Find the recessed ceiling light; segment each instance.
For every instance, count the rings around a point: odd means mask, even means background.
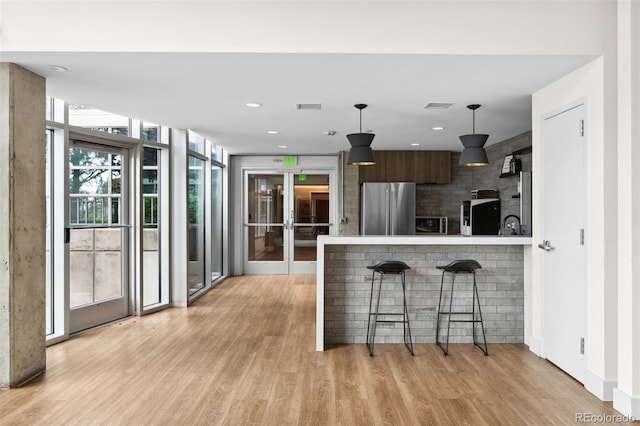
[[[262,106],[262,104],[258,103],[247,103],[245,104],[247,107],[254,108],[258,108]]]
[[[57,65],[48,65],[48,69],[49,69],[56,72],[65,72],[69,70],[65,67]]]
[[[327,130],[329,131],[325,131],[322,133],[328,136],[334,136],[337,132],[334,130]]]
[[[439,126],[435,126],[437,127],[432,127],[432,130],[436,131],[440,131],[445,129],[445,127]]]
[[[287,145],[278,145],[278,148],[284,149],[288,147]]]
[[[274,135],[280,133],[276,130],[271,130],[267,131],[268,134],[272,134]]]
[[[420,146],[420,143],[412,143],[409,145],[414,146]]]

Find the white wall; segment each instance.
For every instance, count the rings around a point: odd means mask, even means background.
[[[618,387],[614,390],[613,407],[640,420],[640,308],[640,224],[638,220],[640,216],[640,147],[638,143],[640,136],[640,122],[637,118],[640,114],[640,2],[620,1],[618,15],[618,117],[618,186],[619,193],[618,206],[618,298],[617,303],[612,303],[617,310],[618,320]]]
[[[615,79],[605,80],[605,58],[600,58],[533,94],[532,117],[533,170],[541,170],[542,152],[542,122],[545,115],[560,111],[566,106],[584,100],[587,105],[586,133],[587,139],[586,153],[587,157],[587,224],[586,233],[587,257],[587,313],[588,317],[586,347],[588,378],[584,386],[601,398],[611,400],[616,377],[616,348],[615,344],[616,322],[615,312],[608,310],[606,302],[616,298],[616,277],[617,273],[615,233],[605,231],[615,229],[616,220],[615,211],[607,206],[607,202],[615,203],[616,185],[615,172],[616,144],[604,142],[616,140],[616,126],[606,126],[607,120],[614,121],[615,106],[605,100],[605,87],[615,87]],[[542,326],[542,251],[533,250],[532,324],[532,337],[544,343]],[[540,190],[543,176],[539,173],[534,175],[534,207],[533,240],[541,242],[544,238],[544,225],[542,221],[543,198]],[[544,357],[544,344],[541,351]]]
[[[411,53],[450,54],[602,54],[615,20],[615,2],[607,0],[595,1],[374,1],[365,2],[305,1],[292,2],[253,1],[194,1],[43,1],[2,0],[0,51],[25,51],[220,52]],[[56,27],[43,38],[42,30]]]

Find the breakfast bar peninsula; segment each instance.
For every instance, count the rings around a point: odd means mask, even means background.
[[[371,290],[371,271],[366,267],[383,260],[401,260],[412,268],[406,272],[406,287],[410,324],[414,343],[435,343],[436,317],[442,274],[436,267],[458,259],[475,259],[482,265],[477,277],[480,301],[489,343],[524,343],[527,290],[530,286],[529,261],[532,241],[530,237],[512,236],[451,236],[320,236],[317,241],[317,276],[316,351],[323,351],[327,344],[365,343]],[[403,343],[402,325],[380,325],[377,331],[376,343]],[[399,308],[402,302],[402,289],[398,280],[391,276],[387,278],[395,283],[381,296],[380,304],[390,309]],[[464,306],[471,303],[471,281],[464,276],[456,279],[456,293],[459,289],[464,296],[454,298],[453,305]],[[470,324],[458,323],[451,327],[451,343],[468,343],[472,340]]]

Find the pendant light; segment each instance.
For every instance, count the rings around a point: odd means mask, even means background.
[[[375,163],[372,150],[370,146],[376,134],[368,133],[362,133],[362,109],[366,108],[367,104],[357,104],[353,106],[360,111],[360,132],[346,135],[351,146],[348,159],[348,165],[374,165]]]
[[[488,160],[487,155],[483,147],[490,135],[484,134],[475,134],[475,110],[482,106],[478,104],[472,104],[466,106],[473,111],[473,134],[463,135],[459,137],[464,147],[458,164],[466,166],[483,166],[488,165]]]

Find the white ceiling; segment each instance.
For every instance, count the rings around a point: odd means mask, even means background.
[[[359,131],[358,112],[352,105],[364,102],[370,106],[363,111],[363,131],[371,130],[376,134],[372,149],[430,149],[462,150],[458,136],[472,132],[472,115],[465,105],[473,103],[483,104],[476,114],[476,132],[490,134],[488,146],[531,129],[531,94],[593,59],[588,55],[522,56],[498,55],[322,54],[173,53],[92,53],[18,52],[2,54],[1,61],[17,63],[47,78],[47,94],[51,96],[148,121],[178,128],[189,128],[223,146],[232,154],[327,154],[350,148],[345,135]],[[427,110],[423,108],[428,102],[451,102],[453,106],[445,110]],[[295,103],[322,103],[320,111],[297,111]],[[47,66],[52,64],[65,66],[68,72],[53,72]],[[262,108],[246,108],[246,102],[261,102]],[[445,130],[437,132],[430,129],[434,126],[445,126]],[[337,131],[336,136],[325,136],[323,131]],[[278,130],[278,135],[267,134],[267,130]],[[420,147],[409,146],[420,142]]]

